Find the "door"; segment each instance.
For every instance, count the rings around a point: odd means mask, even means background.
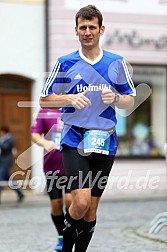
[[[18,156],[28,148],[30,147],[31,141],[30,133],[31,117],[31,112],[30,108],[24,107],[19,107],[18,104],[19,101],[30,101],[31,95],[31,88],[32,80],[21,76],[11,75],[0,75],[0,126],[4,125],[8,126],[14,137],[15,141],[15,159]],[[11,171],[12,173],[17,172],[17,176],[13,178],[22,180],[26,178],[27,170],[23,172],[18,175],[19,171],[23,171],[15,162]],[[31,155],[27,158],[31,159]]]

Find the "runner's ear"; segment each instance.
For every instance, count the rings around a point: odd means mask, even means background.
[[[76,28],[75,26],[75,35],[78,36],[77,26]]]

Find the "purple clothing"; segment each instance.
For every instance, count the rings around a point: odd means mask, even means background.
[[[45,138],[45,139],[49,140],[53,140],[53,139],[57,133],[60,135],[62,129],[61,112],[60,110],[46,109],[40,109],[38,113],[38,115],[34,123],[31,128],[31,132],[34,133],[43,134]],[[56,171],[61,171],[57,174],[59,175],[63,175],[64,173],[62,160],[61,153],[59,150],[48,152],[44,149],[43,168],[45,173],[49,171],[55,172]]]

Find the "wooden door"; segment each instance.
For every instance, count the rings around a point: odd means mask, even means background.
[[[31,93],[31,86],[32,80],[22,77],[14,75],[0,75],[0,126],[4,125],[8,126],[10,130],[13,134],[15,140],[16,154],[16,158],[23,152],[30,147],[31,141],[30,133],[31,119],[31,113],[30,108],[26,107],[19,107],[18,104],[19,101],[30,101]],[[21,169],[15,162],[12,168],[12,173],[18,171],[22,171],[22,167]],[[19,175],[15,176],[15,179],[25,179],[27,171],[23,172]],[[31,159],[30,155],[28,158]]]

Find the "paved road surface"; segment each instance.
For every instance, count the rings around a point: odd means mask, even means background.
[[[150,252],[167,251],[167,240],[166,238],[166,243],[144,238],[138,235],[139,228],[143,230],[143,234],[148,228],[150,221],[160,212],[167,211],[167,198],[161,198],[157,199],[152,197],[151,199],[130,199],[124,200],[118,199],[107,201],[103,200],[100,205],[98,215],[97,226],[90,246],[89,247],[88,252],[99,252],[103,251],[114,252]],[[3,202],[0,206],[0,252],[46,252],[53,251],[53,247],[56,242],[57,236],[48,213],[50,212],[47,196],[39,196],[43,198],[43,200],[35,201],[26,201],[20,204],[16,203],[14,199],[10,202]],[[167,237],[167,227],[160,232],[166,237]]]

